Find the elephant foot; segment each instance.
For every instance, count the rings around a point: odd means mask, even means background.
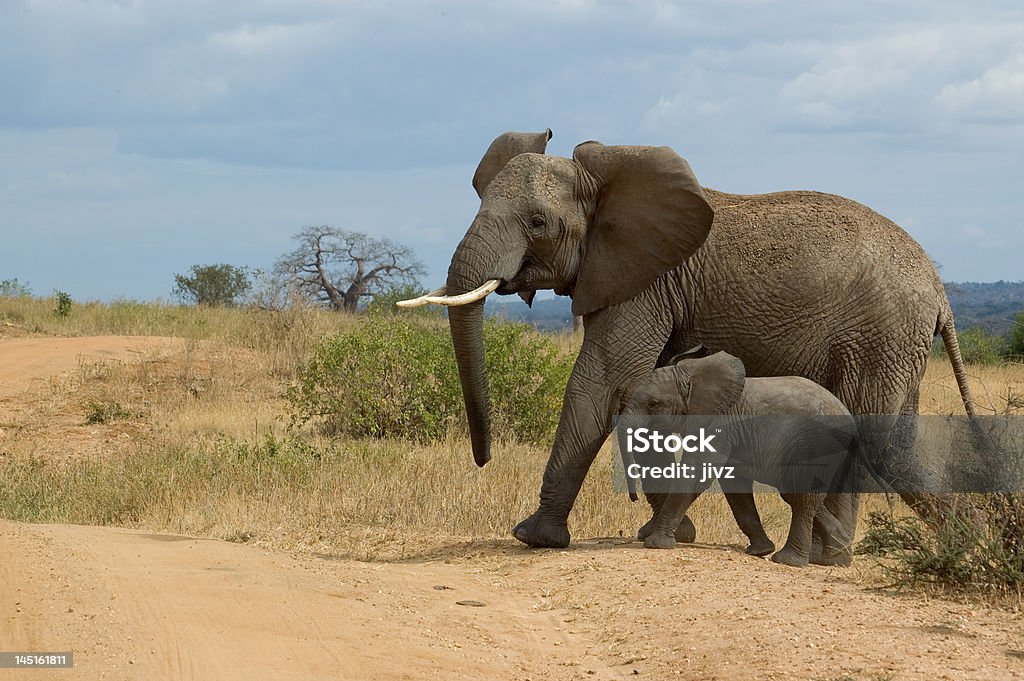
[[[570,535],[565,522],[558,523],[542,519],[536,511],[535,513],[515,526],[511,531],[514,537],[528,546],[538,548],[563,548],[569,545]]]
[[[751,541],[750,545],[745,549],[746,554],[759,557],[763,557],[775,552],[776,548],[775,544],[767,536],[762,539],[758,539]]]
[[[826,566],[849,567],[852,563],[853,552],[852,547],[847,547],[831,542],[823,543],[816,535],[812,539],[812,544],[809,557],[809,564]]]
[[[834,553],[827,554],[820,553],[816,555],[812,555],[809,562],[816,565],[826,566],[849,567],[852,563],[852,549],[845,549]]]
[[[799,554],[799,553],[787,547],[785,547],[770,557],[773,562],[794,567],[804,567],[808,565],[808,556]]]
[[[645,548],[664,549],[671,549],[676,547],[677,543],[674,537],[661,533],[650,533],[644,541]]]
[[[684,543],[694,543],[696,539],[696,531],[694,525],[688,516],[684,516],[675,531],[674,535],[677,542]]]
[[[812,564],[817,564],[817,562],[821,560],[823,552],[823,544],[817,533],[812,535],[812,543],[809,555],[809,562]]]
[[[694,543],[696,539],[696,534],[695,527],[688,516],[684,516],[675,531],[674,536],[676,541],[680,543]],[[649,536],[654,532],[655,520],[653,517],[639,529],[637,535],[638,541],[646,541]]]
[[[838,542],[834,541],[822,542],[820,538],[815,534],[812,539],[812,543],[809,558],[809,563],[814,565],[848,567],[852,564],[853,548],[849,546],[845,546]]]

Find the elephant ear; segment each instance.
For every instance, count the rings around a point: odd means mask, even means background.
[[[573,314],[579,316],[631,299],[646,289],[663,274],[677,267],[703,244],[712,225],[714,213],[688,163],[669,147],[608,146],[591,141],[576,146],[573,156],[598,182],[595,206],[586,237],[585,253],[578,275],[573,297]]]
[[[677,378],[680,384],[680,389],[688,390],[687,413],[691,415],[714,415],[723,413],[736,404],[743,392],[745,385],[745,369],[741,360],[723,351],[720,351],[707,357],[696,359],[685,359],[676,364]]]
[[[496,138],[491,144],[482,158],[477,168],[472,181],[473,187],[481,199],[486,188],[493,179],[512,158],[523,153],[545,153],[547,143],[553,136],[551,129],[547,129],[543,132],[536,133],[522,132],[506,132]]]

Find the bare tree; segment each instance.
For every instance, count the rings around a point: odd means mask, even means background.
[[[305,228],[293,237],[299,246],[278,260],[275,270],[289,280],[305,295],[335,310],[356,311],[361,300],[399,286],[418,285],[420,276],[424,274],[423,264],[415,257],[411,248],[385,239],[376,239],[361,233],[323,225]]]

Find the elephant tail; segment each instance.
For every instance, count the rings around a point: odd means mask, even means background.
[[[1005,460],[1005,455],[1001,453],[1001,449],[997,442],[982,424],[975,411],[972,397],[969,389],[964,362],[960,351],[952,315],[950,312],[939,329],[948,356],[950,360],[969,421],[972,443],[980,455],[992,465],[998,464]]]
[[[976,416],[973,400],[968,383],[966,370],[964,361],[962,357],[951,311],[947,311],[946,319],[940,322],[939,332],[942,338],[946,353],[950,361],[966,413],[971,417]]]

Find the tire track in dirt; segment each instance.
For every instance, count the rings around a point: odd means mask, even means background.
[[[0,649],[38,646],[51,651],[70,644],[76,655],[76,667],[112,679],[236,679],[269,680],[441,678],[456,679],[580,679],[579,667],[560,665],[561,658],[583,658],[588,644],[557,629],[555,617],[532,611],[526,598],[480,579],[473,569],[442,564],[380,564],[292,558],[226,542],[113,528],[54,525],[42,526],[0,522],[6,581],[0,588],[0,605],[28,597],[7,592],[36,569],[37,556],[20,553],[14,544],[45,546],[48,559],[73,590],[87,595],[78,608],[105,614],[101,626],[82,626],[71,639],[56,640],[53,613],[4,612],[5,620],[19,622],[20,635],[0,638]],[[108,646],[99,660],[89,652],[89,638],[103,631],[122,644]],[[484,607],[458,606],[460,600],[480,601]],[[617,678],[604,671],[590,678]],[[36,591],[42,596],[48,588],[40,582]]]

